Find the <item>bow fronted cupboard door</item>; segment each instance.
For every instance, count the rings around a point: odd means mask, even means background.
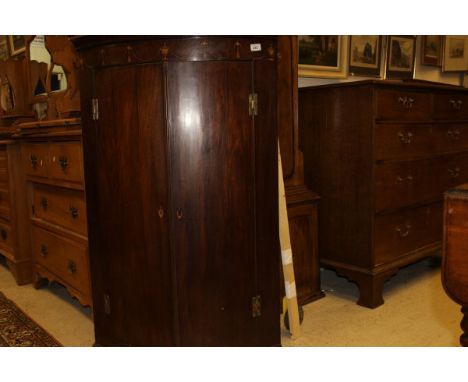
[[[276,41],[272,38],[142,38],[131,41],[85,37],[75,41],[83,56],[82,97],[84,108],[83,138],[87,195],[91,271],[93,290],[96,342],[101,345],[264,346],[280,344],[279,247],[278,237],[276,96]],[[261,50],[250,49],[253,43]]]

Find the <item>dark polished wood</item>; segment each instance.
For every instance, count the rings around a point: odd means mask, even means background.
[[[8,266],[14,277],[17,284],[20,285],[31,283],[33,279],[32,264],[30,252],[28,221],[28,216],[29,212],[26,199],[25,177],[21,167],[21,151],[19,142],[9,139],[0,141],[0,254],[6,258]]]
[[[383,303],[382,284],[403,266],[427,256],[440,248],[442,212],[440,201],[445,190],[468,180],[466,131],[468,119],[463,112],[468,105],[451,101],[465,98],[467,91],[459,87],[416,81],[361,81],[346,84],[301,88],[299,92],[299,117],[304,151],[306,184],[320,195],[319,222],[319,248],[321,263],[358,284],[361,293],[358,304],[373,308]]]
[[[318,250],[317,214],[319,199],[318,195],[309,191],[306,187],[302,185],[286,187],[286,192],[290,235],[293,258],[298,305],[304,305],[323,297],[325,296],[320,287],[320,272]]]
[[[298,47],[297,36],[278,36],[278,70],[277,93],[278,115],[278,130],[286,197],[290,231],[290,237],[293,255],[298,302],[302,305],[306,304],[324,296],[320,288],[320,271],[318,263],[317,232],[317,211],[319,200],[317,194],[310,192],[304,182],[302,151],[300,147],[298,123]]]
[[[446,292],[456,303],[460,304],[462,308],[463,318],[461,322],[462,335],[460,337],[460,344],[463,346],[468,346],[468,258],[467,254],[468,244],[468,184],[464,184],[448,191],[445,193],[444,210],[444,233],[442,261],[442,282]]]
[[[174,38],[125,38],[96,37],[75,40],[84,60],[82,76],[83,133],[94,307],[96,342],[101,345],[197,346],[279,345],[279,261],[276,150],[277,145],[275,80],[276,66],[276,43],[274,38],[220,37]],[[253,92],[259,95],[257,116],[249,116],[249,94]],[[254,296],[261,296],[262,316],[253,317],[251,303]],[[99,119],[94,121],[90,109],[92,97],[99,101]],[[261,43],[262,51],[251,51],[250,44]]]

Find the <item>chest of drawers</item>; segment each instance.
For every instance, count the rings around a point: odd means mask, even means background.
[[[300,89],[299,102],[300,129],[303,138],[306,184],[321,195],[319,218],[319,251],[321,263],[358,284],[361,294],[357,304],[373,308],[383,303],[382,284],[402,267],[429,255],[440,249],[442,233],[442,198],[444,191],[468,180],[468,92],[460,88],[423,82],[362,81],[348,84],[304,88]]]
[[[61,126],[59,122],[52,126],[48,126],[33,130],[23,127],[25,133],[21,146],[21,161],[23,170],[26,176],[30,209],[30,224],[31,246],[36,288],[50,281],[58,282],[67,288],[68,292],[84,305],[92,305],[89,269],[86,208],[84,188],[83,163],[81,132],[78,122]]]

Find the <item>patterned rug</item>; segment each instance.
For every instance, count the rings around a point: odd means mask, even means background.
[[[8,300],[0,291],[0,347],[11,347],[15,346],[34,347],[46,347],[63,346],[23,312],[10,300]]]

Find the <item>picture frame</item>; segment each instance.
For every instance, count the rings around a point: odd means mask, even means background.
[[[444,43],[443,65],[442,70],[445,72],[463,72],[468,71],[468,36],[445,36]]]
[[[19,35],[10,35],[9,37],[8,35],[9,41],[10,51],[10,55],[13,56],[20,54],[26,50],[26,41],[25,36]]]
[[[349,74],[353,76],[381,77],[382,44],[382,36],[376,35],[354,35],[349,37],[349,47],[348,58],[349,56],[348,68]]]
[[[298,36],[298,77],[335,78],[346,78],[347,76],[348,36],[330,35],[317,35],[313,36]]]
[[[414,77],[416,44],[416,36],[389,36],[387,42],[386,77],[390,79],[410,79]]]
[[[424,35],[421,39],[421,64],[423,65],[440,67],[442,64],[443,42],[443,37],[440,35],[428,36],[430,35]]]
[[[8,40],[7,36],[2,36],[4,35],[0,36],[0,60],[3,61],[7,60],[9,56],[9,51]]]

